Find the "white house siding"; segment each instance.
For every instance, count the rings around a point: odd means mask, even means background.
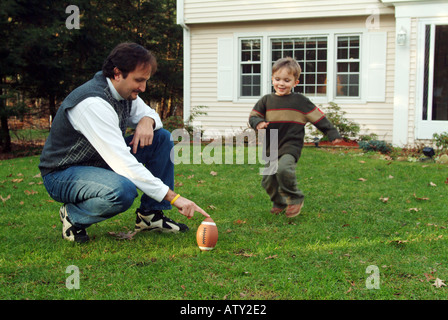
[[[286,0],[279,1],[274,0],[183,0],[184,19],[186,24],[207,23],[232,22],[242,21],[277,20],[304,18],[327,17],[366,15],[366,10],[372,7],[376,8],[380,14],[393,14],[393,8],[384,5],[378,1],[372,0]]]
[[[199,121],[203,130],[219,130],[222,134],[227,130],[243,130],[247,128],[248,116],[255,102],[248,103],[227,101],[223,102],[217,100],[217,43],[219,38],[231,38],[240,33],[254,33],[264,31],[287,33],[296,30],[305,30],[356,29],[365,28],[367,15],[363,17],[340,17],[312,19],[281,20],[269,23],[257,21],[230,23],[196,24],[189,25],[191,44],[191,95],[190,104],[192,111],[197,106],[208,106],[201,110],[207,112],[207,116],[198,116],[195,120]],[[346,116],[361,125],[362,133],[374,133],[387,141],[392,141],[394,80],[394,63],[395,31],[394,16],[382,14],[380,18],[379,30],[371,30],[371,32],[387,32],[387,37],[386,98],[384,103],[337,103],[347,112]],[[208,1],[216,5],[236,1]],[[201,1],[187,1],[185,5],[197,4]],[[336,1],[313,1],[313,3],[331,3]],[[365,10],[367,1],[363,1]],[[268,3],[268,1],[259,1],[263,3]],[[237,1],[244,3],[249,1]],[[305,1],[295,1],[301,3]],[[234,75],[235,80],[238,75]]]

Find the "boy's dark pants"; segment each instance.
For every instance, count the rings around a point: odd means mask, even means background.
[[[302,191],[297,188],[296,168],[297,162],[294,156],[287,154],[283,154],[278,161],[278,168],[276,173],[271,175],[264,175],[262,181],[262,185],[268,194],[273,203],[273,207],[284,209],[287,205],[299,204],[304,201],[304,195]]]

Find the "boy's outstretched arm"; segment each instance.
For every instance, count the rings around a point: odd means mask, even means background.
[[[257,130],[266,129],[268,127],[269,123],[270,122],[263,121],[261,122],[260,122],[257,124],[255,129]]]
[[[333,146],[334,145],[343,141],[344,140],[339,138],[334,140],[332,142]]]

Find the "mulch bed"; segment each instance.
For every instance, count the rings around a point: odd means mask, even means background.
[[[11,142],[11,152],[5,153],[0,147],[0,160],[11,159],[36,155],[40,155],[45,141],[40,141],[36,140],[38,141],[34,141],[28,142],[29,141]]]
[[[328,141],[320,141],[318,145],[320,147],[335,147],[333,146],[342,147],[348,147],[355,148],[359,147],[358,143],[357,142],[352,140],[346,141],[344,139],[344,141],[334,144]],[[313,143],[305,143],[306,146],[315,146],[315,144]]]

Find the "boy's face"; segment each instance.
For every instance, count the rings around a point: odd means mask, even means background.
[[[282,96],[290,94],[292,90],[299,82],[299,80],[295,78],[293,74],[287,69],[289,68],[281,68],[278,70],[272,76],[272,83],[277,96]]]

